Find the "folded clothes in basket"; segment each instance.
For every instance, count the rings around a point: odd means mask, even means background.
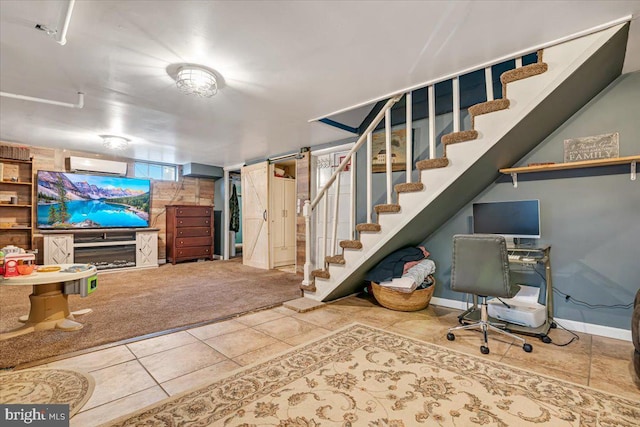
[[[393,280],[379,283],[379,285],[405,293],[410,293],[417,289],[427,278],[435,272],[435,263],[429,259],[424,259],[414,266],[412,267],[404,274],[399,278],[394,278]]]

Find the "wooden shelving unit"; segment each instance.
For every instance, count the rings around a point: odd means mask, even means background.
[[[0,162],[3,166],[5,176],[0,176],[0,191],[4,194],[14,194],[17,198],[17,203],[0,203],[0,238],[0,248],[9,245],[13,245],[21,247],[27,250],[32,250],[32,236],[34,212],[33,211],[33,177],[32,162],[28,161],[0,158]],[[7,171],[9,168],[16,169],[16,173],[12,176],[8,176]]]
[[[517,174],[524,173],[546,172],[551,171],[565,170],[608,166],[626,164],[630,164],[630,180],[636,180],[636,165],[639,160],[640,162],[640,155],[585,161],[581,161],[566,163],[557,163],[545,165],[538,165],[499,169],[499,172],[506,174],[510,174],[513,180],[514,187],[517,187]]]

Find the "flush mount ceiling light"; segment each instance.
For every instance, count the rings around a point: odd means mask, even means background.
[[[218,89],[216,77],[213,72],[203,67],[192,65],[185,65],[178,68],[176,78],[176,86],[184,93],[190,95],[195,95],[201,97],[212,97],[217,93]]]
[[[123,150],[127,148],[130,141],[129,139],[123,137],[111,135],[99,135],[103,140],[103,145],[107,148],[113,150]]]

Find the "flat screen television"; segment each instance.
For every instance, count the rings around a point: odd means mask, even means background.
[[[473,203],[473,229],[474,233],[483,234],[497,234],[502,235],[506,238],[522,238],[533,239],[540,238],[541,234],[540,229],[540,215],[539,200],[522,200],[520,201],[508,201],[477,203]]]
[[[47,171],[37,171],[37,226],[42,229],[55,228],[67,229],[148,227],[150,212],[150,180],[132,178]]]

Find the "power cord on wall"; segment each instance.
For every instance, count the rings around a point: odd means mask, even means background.
[[[558,289],[554,288],[554,292],[564,297],[565,301],[569,302],[573,302],[574,304],[583,306],[590,309],[600,309],[604,308],[615,309],[629,309],[633,307],[633,302],[626,304],[614,304],[610,305],[600,304],[593,304],[583,301],[579,300],[575,298],[570,295],[563,292]]]
[[[614,304],[610,305],[600,304],[593,304],[577,299],[566,293],[561,291],[556,287],[553,288],[554,293],[556,293],[564,297],[565,301],[574,303],[574,304],[583,306],[590,309],[600,309],[604,308],[617,309],[629,309],[633,307],[633,302],[626,304]],[[536,269],[534,267],[533,271],[539,275],[543,281],[546,287],[547,285],[545,276]]]

